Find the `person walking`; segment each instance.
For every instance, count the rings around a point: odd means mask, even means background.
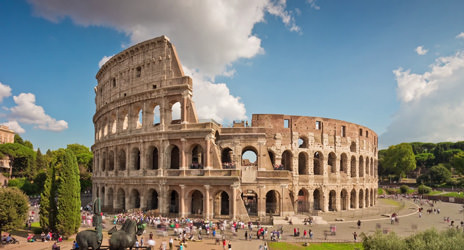
[[[357,223],[358,229],[360,229],[361,225],[361,221],[359,219]]]
[[[245,229],[245,235],[244,233],[245,240],[248,240],[248,233]]]
[[[356,241],[357,243],[357,232],[354,232],[353,235],[355,243]]]

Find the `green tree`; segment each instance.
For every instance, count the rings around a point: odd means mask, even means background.
[[[0,144],[0,152],[4,155],[8,155],[13,162],[13,176],[20,176],[20,177],[24,176],[31,180],[35,176],[36,172],[35,156],[35,152],[30,148],[19,143],[7,143],[5,144]]]
[[[45,157],[41,152],[40,147],[37,151],[36,156],[36,166],[38,171],[45,170],[47,167],[47,161]]]
[[[44,184],[44,189],[41,195],[40,206],[40,223],[41,227],[44,231],[55,230],[56,214],[56,199],[55,201],[56,193],[56,184],[55,167],[51,166],[46,173],[47,177]]]
[[[452,157],[451,162],[451,164],[455,170],[463,174],[464,174],[464,151],[462,151]]]
[[[416,162],[416,166],[423,168],[431,167],[433,164],[434,159],[435,161],[435,157],[433,153],[421,153],[416,155],[415,156]]]
[[[17,188],[1,188],[0,191],[0,236],[3,231],[9,231],[13,230],[22,226],[25,221],[27,217],[27,213],[29,208],[27,196]]]
[[[56,227],[60,234],[67,236],[77,232],[80,224],[80,193],[79,170],[76,158],[72,151],[68,149],[60,149],[58,153],[57,161],[55,162],[61,170],[59,176],[57,192],[57,204]]]
[[[440,184],[445,183],[450,180],[451,176],[451,172],[445,167],[441,164],[432,167],[429,172],[430,179],[433,184]]]
[[[416,162],[414,154],[411,145],[407,143],[404,143],[396,145],[390,146],[385,153],[384,157],[381,160],[382,167],[395,174],[400,178],[405,177],[406,173],[413,171],[416,167]]]

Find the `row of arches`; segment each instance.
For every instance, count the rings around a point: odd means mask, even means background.
[[[181,124],[181,102],[177,101],[174,101],[168,104],[168,111],[164,115],[160,112],[165,109],[163,109],[162,105],[154,104],[146,110],[143,110],[142,106],[136,106],[131,109],[133,113],[129,114],[127,110],[120,113],[118,118],[116,114],[112,114],[109,118],[104,118],[103,120],[96,129],[95,139],[100,140],[110,134],[115,134],[119,131],[123,131],[130,128],[135,129],[140,129],[143,127],[147,127],[150,125],[157,126],[163,123],[172,124]]]

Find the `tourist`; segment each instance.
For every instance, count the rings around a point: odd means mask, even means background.
[[[72,249],[79,249],[78,243],[75,241],[73,241],[73,244]]]
[[[60,248],[55,241],[54,244],[52,246],[52,250],[60,250]]]
[[[313,233],[311,229],[309,231],[309,236],[312,241],[313,238]]]
[[[223,248],[225,250],[226,248],[226,241],[224,238],[222,242]]]
[[[172,236],[169,241],[169,249],[172,250],[173,248],[173,241]]]
[[[228,250],[232,250],[232,248],[230,240],[229,239],[228,246]]]
[[[248,232],[246,230],[244,235],[245,239],[246,241],[248,238]]]
[[[359,219],[357,223],[358,229],[360,229],[361,225],[361,221]]]
[[[140,240],[140,246],[143,247],[144,246],[144,242],[143,235]]]
[[[357,239],[357,233],[355,232],[353,234],[354,240],[356,243]]]
[[[156,244],[155,240],[153,238],[153,234],[151,233],[149,237],[148,243],[147,241],[149,247],[152,249],[154,249],[154,248]]]

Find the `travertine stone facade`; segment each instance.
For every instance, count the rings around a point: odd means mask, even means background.
[[[163,215],[183,216],[200,216],[208,218],[267,218],[271,215],[284,216],[299,213],[311,213],[360,209],[375,205],[377,197],[377,134],[370,129],[356,124],[327,118],[264,114],[253,114],[251,125],[241,122],[227,128],[213,121],[199,122],[192,99],[193,90],[192,79],[184,74],[174,47],[165,36],[137,44],[112,57],[97,73],[96,102],[96,112],[93,119],[95,127],[95,143],[92,148],[94,155],[93,194],[103,200],[104,210],[117,211],[135,208],[159,211]]]
[[[0,186],[7,186],[8,184],[8,180],[12,173],[12,168],[10,159],[8,156],[4,156],[4,157],[0,159]],[[10,143],[14,143],[14,135],[15,135],[14,131],[9,129],[7,126],[1,125],[0,126],[0,144]]]

